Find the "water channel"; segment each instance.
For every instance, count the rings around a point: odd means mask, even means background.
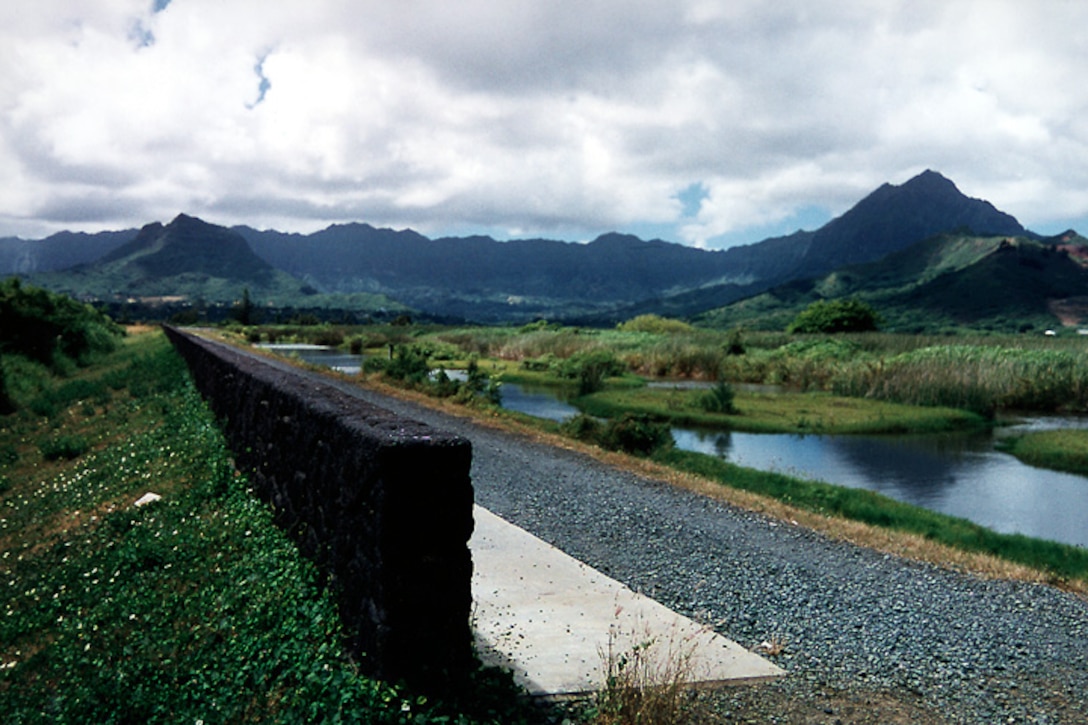
[[[1088,419],[1037,417],[991,431],[929,435],[828,435],[760,434],[675,428],[672,432],[679,448],[717,456],[738,465],[851,487],[873,490],[894,499],[950,515],[965,518],[1002,533],[1016,533],[1088,547],[1088,478],[1027,466],[1010,455],[994,450],[997,438],[1035,429],[1061,427],[1088,427]],[[503,384],[503,407],[558,422],[579,412],[551,388]],[[331,353],[295,349],[293,353],[311,362],[330,365],[339,358]],[[341,360],[336,366],[350,372],[359,369],[359,355],[354,362]]]

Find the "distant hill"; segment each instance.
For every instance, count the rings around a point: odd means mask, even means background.
[[[334,303],[345,309],[406,309],[379,295],[325,297],[254,254],[243,237],[231,230],[182,214],[167,225],[152,223],[145,226],[132,238],[93,263],[78,265],[63,271],[33,275],[32,280],[49,288],[81,298],[110,302],[127,301],[174,306],[190,304],[209,305],[230,305],[248,293],[254,305],[277,307],[323,307]]]
[[[0,275],[18,274],[22,275],[60,270],[95,261],[135,237],[139,230],[132,229],[91,234],[64,231],[40,240],[27,240],[15,237],[0,238]]]
[[[942,234],[919,242],[876,262],[845,267],[815,279],[796,280],[699,316],[699,322],[713,326],[743,325],[755,328],[782,329],[800,310],[815,300],[854,297],[870,303],[885,319],[885,329],[910,332],[933,331],[963,327],[1011,332],[1088,323],[1088,240],[1071,232],[1054,238],[983,236],[964,234]]]
[[[397,231],[360,224],[335,225],[307,236],[241,227],[225,229],[182,214],[167,226],[155,222],[136,232],[121,232],[113,237],[72,237],[71,268],[45,276],[38,282],[57,289],[106,298],[165,295],[224,300],[247,288],[272,304],[297,304],[301,296],[315,304],[343,300],[345,295],[413,308],[431,316],[487,322],[522,321],[540,318],[606,325],[646,311],[687,318],[798,280],[817,278],[843,266],[876,261],[934,235],[958,230],[973,235],[1001,234],[1019,238],[1032,236],[1014,219],[986,202],[964,196],[950,180],[928,170],[899,186],[884,184],[844,214],[822,227],[727,250],[708,251],[659,240],[648,241],[612,232],[585,244],[542,239],[499,241],[484,236],[430,239],[411,230]],[[84,261],[90,247],[113,245],[92,263]],[[51,253],[49,269],[64,269],[63,255]]]
[[[790,280],[817,276],[840,266],[874,260],[939,232],[965,228],[980,234],[1024,235],[1026,231],[1015,219],[983,201],[964,196],[949,179],[928,170],[900,186],[883,185],[849,211],[816,231],[804,231],[722,251],[707,251],[658,240],[644,241],[630,235],[606,234],[587,244],[537,239],[500,242],[487,237],[429,239],[414,232],[377,229],[365,224],[338,225],[307,236],[235,228],[263,259],[324,291],[380,291],[418,309],[486,321],[547,317],[607,324],[645,311],[687,316],[751,295]]]

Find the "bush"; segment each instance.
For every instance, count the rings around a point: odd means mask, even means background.
[[[575,439],[587,442],[595,443],[599,443],[602,424],[595,418],[585,414],[579,414],[560,424],[560,431],[562,434]]]
[[[857,299],[839,300],[820,300],[812,303],[793,320],[786,329],[790,333],[819,333],[864,332],[877,330],[882,319],[871,306]]]
[[[655,334],[672,334],[693,332],[694,328],[688,323],[678,320],[665,318],[655,314],[644,314],[622,323],[617,326],[620,331],[629,332],[643,332]]]
[[[718,384],[698,397],[698,404],[704,411],[713,413],[736,414],[737,410],[734,403],[735,391],[731,384],[723,380],[719,380]]]
[[[18,278],[12,278],[0,283],[0,352],[19,354],[54,368],[71,365],[72,361],[80,365],[86,365],[92,356],[113,351],[124,331],[103,314],[92,307],[65,296],[55,294],[39,288],[22,284]]]
[[[587,395],[602,389],[604,378],[621,375],[626,371],[626,366],[609,350],[598,349],[576,353],[560,363],[556,372],[561,377],[579,381],[578,395]]]
[[[726,342],[722,345],[726,355],[733,356],[739,356],[746,354],[746,348],[743,339],[742,329],[734,328],[729,332]]]
[[[600,438],[603,447],[636,455],[648,456],[660,450],[672,448],[675,444],[669,425],[655,420],[648,416],[628,413],[619,418],[608,422],[601,433]]]
[[[313,339],[315,344],[331,347],[338,347],[344,343],[345,338],[342,330],[335,328],[324,328],[317,332]]]
[[[0,360],[0,415],[6,415],[15,411],[16,407],[14,402],[11,398],[7,387],[6,376],[2,362]]]
[[[43,442],[38,446],[45,460],[53,461],[61,459],[72,460],[86,453],[90,446],[87,440],[81,436],[75,435],[61,435]]]
[[[429,366],[426,351],[418,346],[414,345],[404,345],[396,348],[392,359],[384,364],[384,374],[390,378],[416,384],[426,382],[429,372]]]

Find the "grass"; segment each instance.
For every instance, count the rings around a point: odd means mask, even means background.
[[[766,394],[737,391],[734,400],[737,413],[718,413],[706,411],[700,402],[705,391],[644,387],[633,389],[613,389],[576,399],[573,403],[590,415],[609,417],[632,411],[681,425],[764,433],[798,433],[859,434],[935,432],[961,429],[985,425],[986,421],[976,414],[949,408],[911,406],[870,399],[844,397],[821,393],[780,393]]]
[[[270,510],[249,494],[245,477],[237,474],[217,426],[190,383],[183,364],[159,332],[134,336],[100,365],[42,385],[40,393],[53,401],[47,416],[28,408],[0,420],[0,710],[9,722],[347,722],[409,723],[526,722],[528,716],[508,678],[489,670],[476,672],[472,690],[445,704],[363,676],[341,653],[339,624],[331,592],[319,588],[314,568],[273,524]],[[41,444],[67,436],[83,441],[69,455],[48,456]],[[86,397],[71,398],[58,392],[81,379]],[[133,502],[149,491],[163,498],[139,508]]]
[[[605,686],[597,695],[588,725],[674,725],[707,723],[709,714],[698,699],[693,685],[698,679],[695,664],[697,640],[694,636],[684,637],[675,632],[652,633],[647,630],[624,632],[615,623],[610,628],[607,647],[601,654],[605,670]]]
[[[1084,475],[1088,475],[1088,431],[1079,429],[1058,430],[1034,432],[1002,441],[1001,448],[1029,465]]]

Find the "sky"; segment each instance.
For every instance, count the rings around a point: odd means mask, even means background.
[[[940,171],[969,196],[985,199],[1040,234],[1088,227],[1088,2],[1073,0],[310,0],[5,0],[0,5],[0,236],[39,238],[59,230],[126,229],[188,213],[214,223],[308,233],[335,223],[362,222],[438,236],[480,234],[585,241],[612,230],[717,249],[823,225],[885,182],[900,184],[927,168]]]

